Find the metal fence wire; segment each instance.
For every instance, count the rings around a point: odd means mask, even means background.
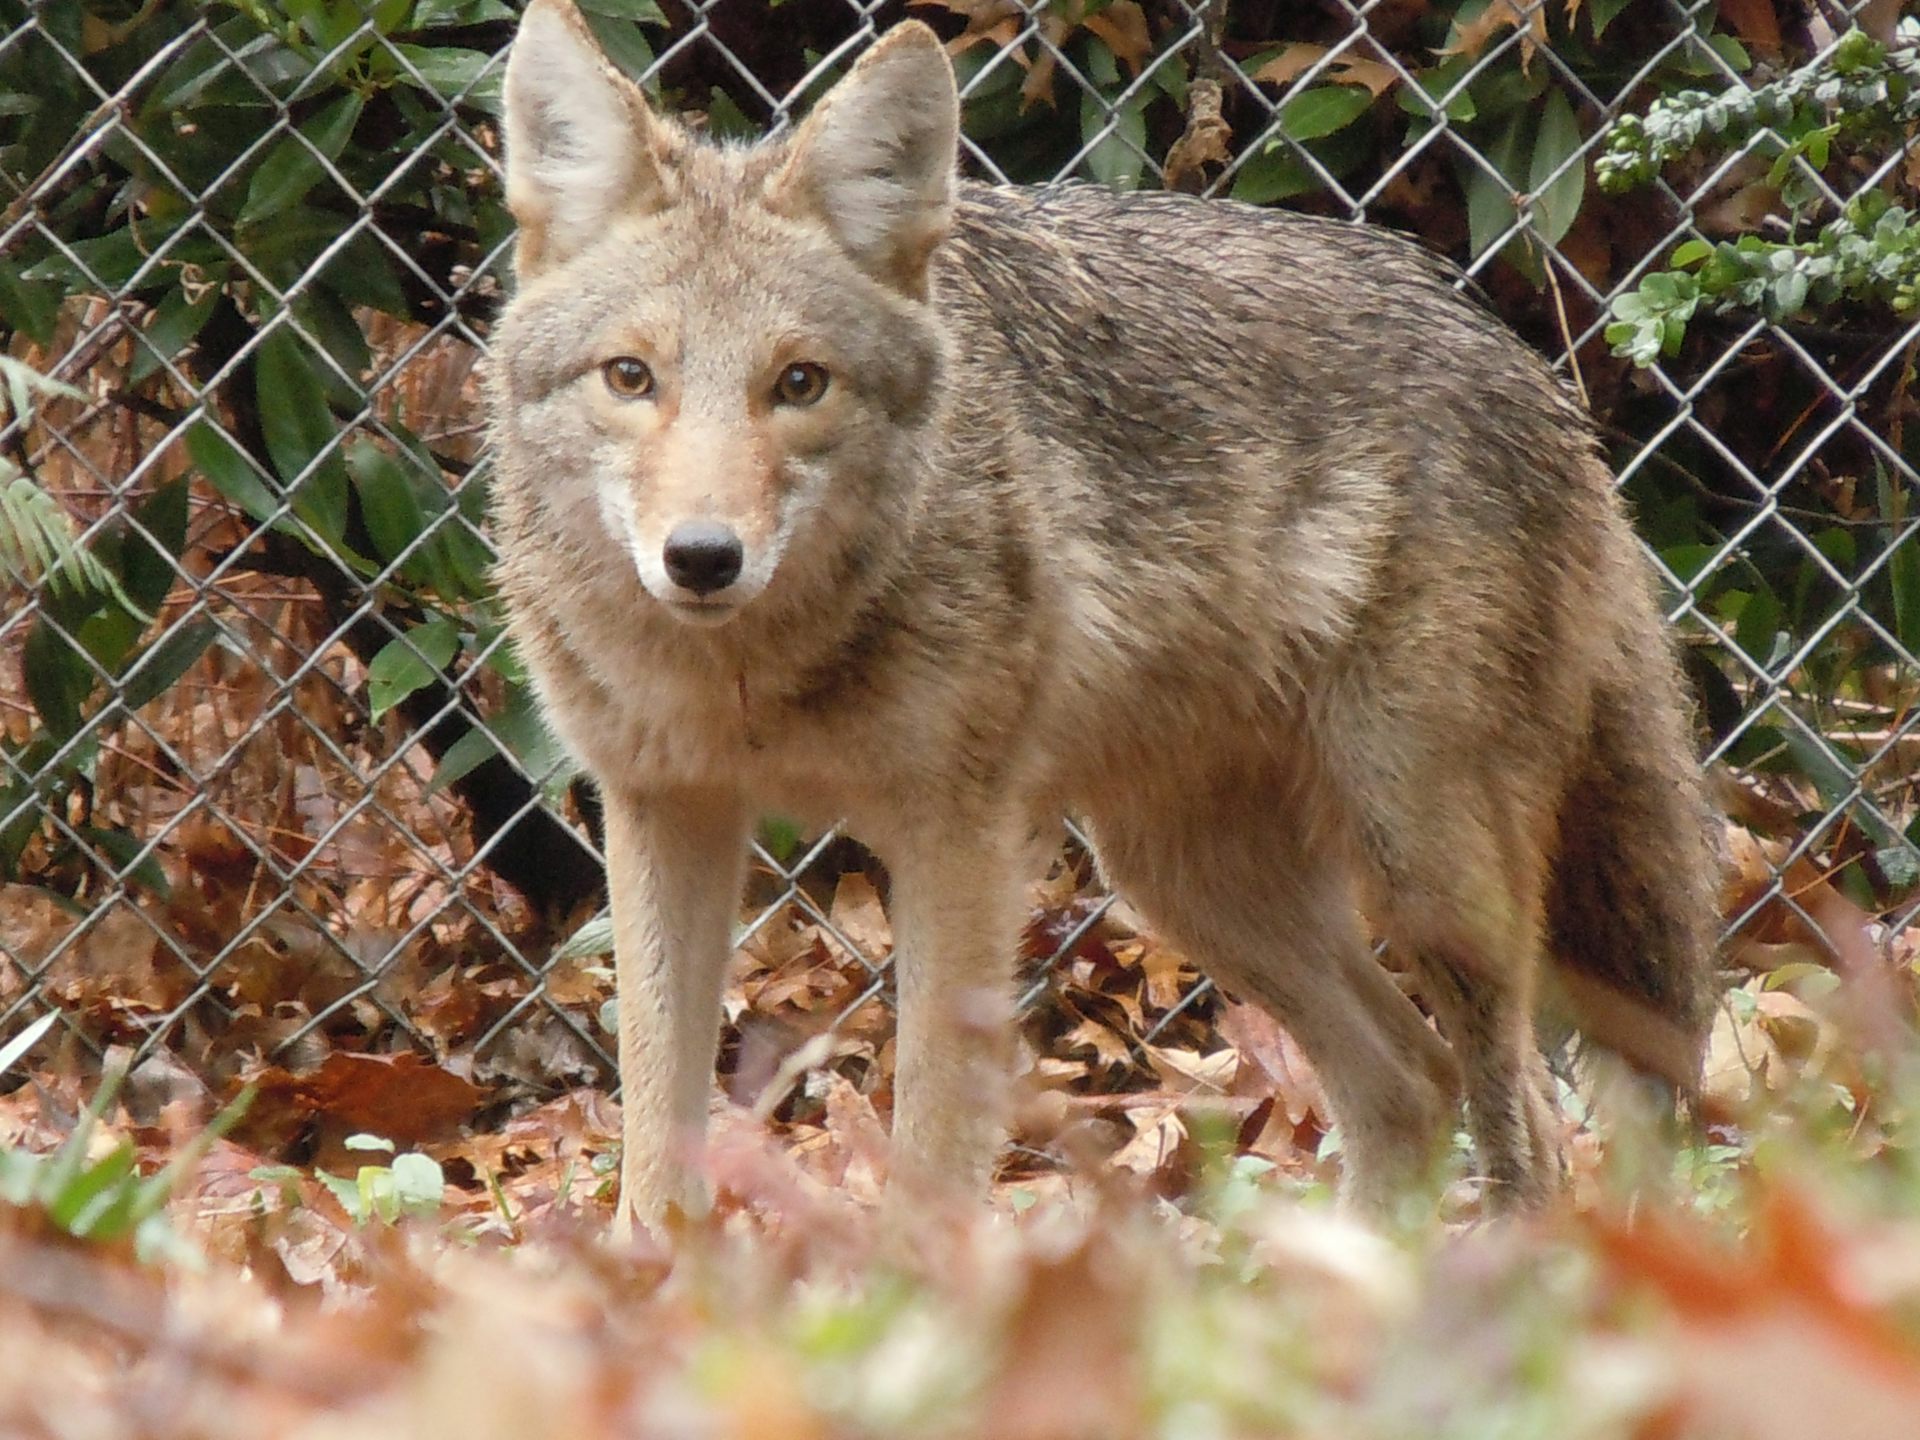
[[[531,1092],[613,1080],[592,803],[537,726],[487,582],[487,452],[477,382],[510,268],[511,225],[500,198],[499,89],[516,9],[497,0],[0,1],[0,308],[9,401],[0,441],[0,841],[0,1036],[55,1008],[68,1054],[118,1044],[216,1083],[264,1061],[299,1069],[339,1046],[464,1059],[476,1077]],[[1451,256],[1592,405],[1665,581],[1724,793],[1760,858],[1763,881],[1729,900],[1729,928],[1790,924],[1808,876],[1835,878],[1893,945],[1912,914],[1920,574],[1908,392],[1920,331],[1895,302],[1784,289],[1770,271],[1744,302],[1687,308],[1685,279],[1660,288],[1681,247],[1751,234],[1770,244],[1912,194],[1920,177],[1897,84],[1889,137],[1847,148],[1846,95],[1822,97],[1834,150],[1777,114],[1727,126],[1739,94],[1855,56],[1852,27],[1912,47],[1884,3],[1653,0],[1327,0],[1306,4],[1169,0],[929,0],[914,10],[949,38],[966,101],[965,166],[985,180],[1179,187],[1411,229]],[[896,0],[582,0],[612,59],[714,134],[781,128],[905,10]],[[796,834],[774,818],[762,830],[741,938],[750,987],[790,986],[810,1016],[884,1044],[888,939],[866,858],[839,837]],[[1040,1040],[1066,1055],[1087,1038],[1059,981],[1125,960],[1129,928],[1072,846],[1034,903],[1029,1002],[1058,1012]],[[1697,147],[1615,196],[1595,183],[1610,126],[1685,88],[1732,95]],[[1146,1048],[1214,1003],[1192,970],[1157,971],[1115,1030]],[[1653,337],[1644,368],[1613,353],[1637,323]]]

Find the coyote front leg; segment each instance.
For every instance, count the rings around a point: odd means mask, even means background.
[[[899,1010],[891,1169],[887,1207],[895,1219],[907,1217],[916,1203],[976,1202],[985,1195],[1007,1122],[1007,1096],[1012,1053],[1012,974],[1020,922],[1020,864],[1027,848],[1016,841],[997,843],[1011,829],[954,822],[889,853]]]
[[[616,955],[623,1148],[616,1236],[630,1236],[635,1223],[657,1227],[671,1206],[694,1207],[704,1195],[692,1168],[704,1133],[715,1062],[724,971],[731,952],[732,923],[744,880],[747,829],[744,808],[734,796],[708,793],[637,797],[611,793],[605,794],[606,844]]]

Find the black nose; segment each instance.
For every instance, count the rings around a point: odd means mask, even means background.
[[[664,565],[668,576],[677,585],[701,596],[725,589],[738,578],[743,564],[743,546],[735,533],[726,525],[710,521],[688,521],[675,527],[666,540],[663,552]]]

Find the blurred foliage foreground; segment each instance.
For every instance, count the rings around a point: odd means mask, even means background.
[[[1456,1182],[1441,1211],[1384,1237],[1329,1208],[1338,1135],[1304,1146],[1318,1102],[1309,1073],[1255,1014],[1228,1018],[1235,1041],[1203,1054],[1167,1053],[1162,1085],[1101,1111],[1031,1081],[1022,1143],[1094,1160],[1003,1179],[990,1216],[917,1215],[890,1238],[876,1212],[884,1130],[870,1097],[831,1075],[816,1084],[817,1122],[767,1125],[768,1097],[718,1108],[714,1214],[679,1226],[669,1246],[606,1243],[616,1118],[598,1091],[573,1092],[484,1131],[448,1119],[440,1084],[396,1073],[316,1079],[300,1096],[325,1164],[273,1163],[269,1140],[288,1082],[266,1077],[244,1117],[233,1106],[204,1137],[189,1088],[151,1073],[102,1097],[72,1069],[42,1070],[0,1106],[0,1431],[25,1437],[528,1436],[837,1440],[1313,1437],[1317,1440],[1886,1440],[1911,1433],[1920,1398],[1920,1177],[1912,1108],[1920,1051],[1870,1018],[1914,997],[1803,980],[1776,986],[1756,977],[1734,992],[1710,1061],[1711,1138],[1675,1154],[1621,1109],[1568,1093],[1569,1201],[1535,1220],[1478,1224],[1472,1186]]]

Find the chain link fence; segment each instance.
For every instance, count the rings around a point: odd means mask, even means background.
[[[594,806],[537,727],[487,583],[486,448],[477,384],[512,248],[499,185],[498,93],[515,13],[497,0],[262,0],[24,5],[0,3],[0,284],[10,406],[0,439],[7,566],[0,648],[0,1036],[55,1008],[69,1052],[121,1043],[217,1082],[263,1059],[298,1070],[339,1047],[463,1058],[477,1077],[539,1090],[612,1080],[608,977],[591,922],[599,892]],[[1893,40],[1891,6],[1644,0],[1189,4],[1182,0],[941,0],[915,9],[949,37],[966,98],[966,168],[987,180],[1172,186],[1397,225],[1443,249],[1591,403],[1669,587],[1728,799],[1764,861],[1764,882],[1730,899],[1729,926],[1779,924],[1812,878],[1844,885],[1889,944],[1911,916],[1920,580],[1908,390],[1920,331],[1896,305],[1801,295],[1714,306],[1664,276],[1687,243],[1808,233],[1867,196],[1912,197],[1917,165],[1905,133],[1837,159],[1779,119],[1667,166],[1631,195],[1602,195],[1595,170],[1611,121],[1684,89],[1759,88],[1792,68],[1844,58],[1850,24]],[[904,10],[893,0],[584,0],[612,59],[723,136],[782,127]],[[773,819],[762,832],[742,935],[750,1007],[788,985],[812,1018],[883,1046],[888,941],[867,859],[839,837],[797,835]],[[1100,977],[1130,933],[1073,846],[1036,901],[1028,948],[1041,1046],[1071,1052]],[[1206,1017],[1207,987],[1179,968],[1157,972],[1114,1029],[1141,1048]],[[1637,322],[1658,341],[1645,369],[1611,353]],[[750,1068],[752,1044],[730,1031],[729,1065]]]

